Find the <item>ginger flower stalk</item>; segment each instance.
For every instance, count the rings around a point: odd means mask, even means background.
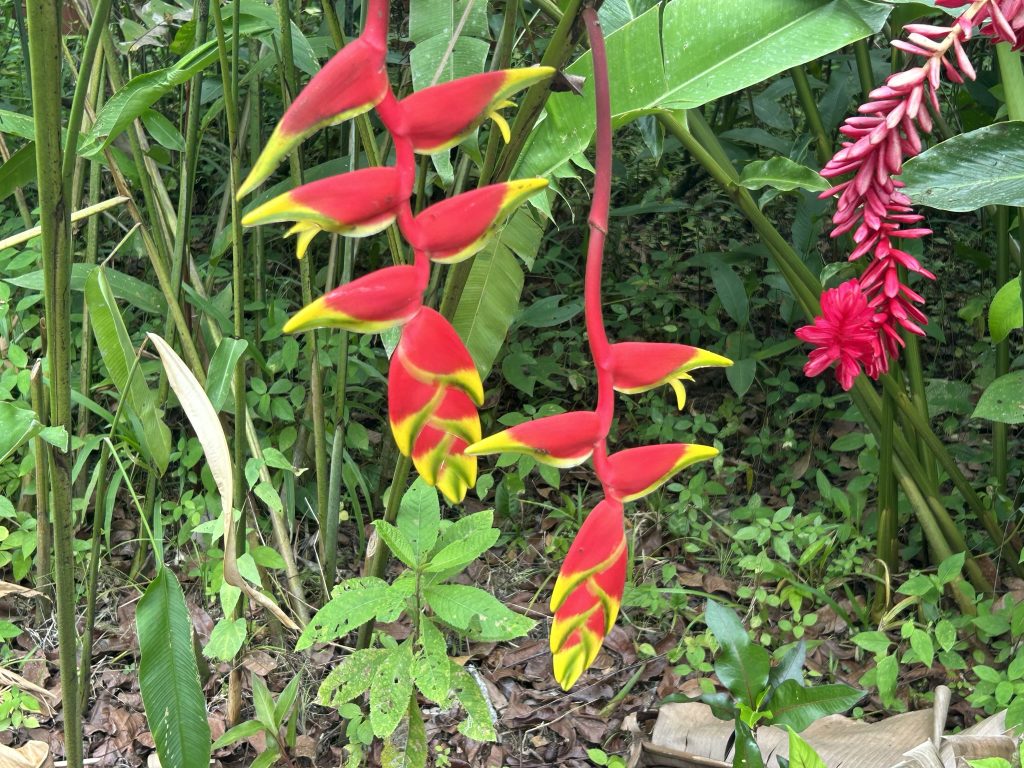
[[[838,196],[832,237],[851,232],[855,246],[849,256],[851,262],[869,254],[870,262],[860,276],[822,296],[822,315],[797,332],[798,337],[816,346],[803,370],[810,376],[818,375],[834,363],[841,386],[849,390],[861,369],[874,379],[888,370],[889,361],[897,357],[903,344],[902,331],[923,336],[927,318],[922,309],[925,299],[905,282],[900,271],[934,280],[934,275],[900,245],[903,240],[922,238],[932,232],[920,223],[924,217],[912,211],[911,202],[901,191],[900,175],[904,159],[919,154],[923,148],[922,134],[931,134],[934,123],[929,108],[939,112],[938,90],[944,77],[957,84],[977,76],[963,46],[980,24],[982,33],[1019,47],[1024,43],[1024,0],[977,0],[949,25],[907,24],[907,39],[894,41],[893,46],[917,59],[918,64],[888,77],[885,84],[871,92],[868,100],[839,130],[847,140],[822,171],[823,177],[848,177],[823,193],[822,197]],[[957,8],[968,4],[954,0],[938,0],[940,7]]]

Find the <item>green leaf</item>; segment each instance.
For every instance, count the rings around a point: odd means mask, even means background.
[[[332,599],[318,611],[303,631],[296,644],[296,651],[304,650],[316,642],[332,642],[375,617],[378,611],[391,605],[391,598],[388,584],[380,579],[367,577],[350,579],[335,588]]]
[[[803,739],[798,735],[794,729],[789,728],[789,764],[790,768],[828,768],[822,760],[813,748]]]
[[[21,408],[7,401],[0,401],[0,466],[22,445],[41,433],[44,425],[37,420],[33,411],[25,408]]]
[[[408,541],[416,564],[422,563],[436,543],[440,524],[440,508],[436,489],[428,484],[421,478],[417,479],[402,497],[396,521],[398,528]]]
[[[928,632],[924,630],[916,629],[910,636],[910,645],[919,663],[927,667],[931,667],[934,657],[934,644]]]
[[[490,372],[517,312],[524,281],[523,271],[516,257],[527,259],[530,264],[539,249],[543,231],[527,208],[520,208],[513,214],[497,236],[474,258],[467,281],[453,319],[453,325],[470,352],[482,379]]]
[[[245,618],[231,619],[223,618],[218,621],[210,635],[210,638],[203,650],[203,656],[219,661],[231,661],[241,648],[246,638],[247,630]]]
[[[89,311],[89,318],[101,356],[111,378],[125,402],[139,445],[147,459],[153,463],[161,475],[166,471],[169,461],[171,442],[170,431],[157,404],[156,394],[150,390],[140,370],[136,369],[129,382],[129,374],[136,360],[135,350],[103,269],[99,268],[90,273],[86,281],[85,296]]]
[[[35,142],[29,142],[21,147],[10,156],[9,160],[0,165],[0,202],[14,193],[16,189],[26,186],[35,180],[36,174],[35,151]]]
[[[493,524],[493,510],[484,510],[479,512],[464,516],[453,522],[442,531],[438,541],[437,548],[438,552],[453,543],[457,542],[478,532],[490,529]]]
[[[907,185],[902,191],[916,204],[949,211],[971,211],[989,205],[1024,206],[1024,121],[998,123],[953,137],[934,146],[904,164],[901,180]]]
[[[971,768],[1012,768],[1012,764],[1004,758],[998,757],[991,757],[972,760],[968,760],[967,763]]]
[[[992,421],[1010,424],[1019,424],[1024,423],[1024,371],[1017,371],[999,377],[988,386],[982,394],[973,415],[974,418],[983,418]]]
[[[415,657],[413,673],[416,685],[425,696],[443,707],[448,703],[451,686],[451,676],[446,642],[443,634],[429,618],[420,615],[420,642],[423,652]]]
[[[474,677],[462,667],[451,660],[450,665],[452,679],[456,698],[468,715],[458,728],[459,732],[471,739],[478,741],[497,741],[497,736],[490,707]]]
[[[737,616],[734,612],[713,600],[708,600],[706,604],[705,617],[705,622],[720,645],[724,648],[738,648],[752,644],[746,630]]]
[[[263,679],[257,675],[254,674],[251,679],[252,683],[253,703],[257,718],[264,726],[268,730],[272,733],[276,733],[274,718],[274,701]]]
[[[785,680],[774,692],[770,704],[773,724],[790,727],[796,731],[803,731],[816,720],[829,715],[844,712],[856,704],[864,696],[863,692],[843,684],[832,684],[803,687],[796,680]]]
[[[110,289],[115,298],[126,302],[133,307],[149,313],[164,315],[166,308],[166,304],[160,291],[154,287],[136,278],[108,267],[102,267]],[[41,269],[14,277],[0,278],[8,283],[31,291],[42,292],[44,275]],[[96,270],[101,268],[94,264],[77,263],[73,265],[70,285],[71,291],[84,292],[89,275]]]
[[[172,572],[166,568],[161,568],[137,605],[136,620],[140,654],[139,682],[146,715],[162,766],[166,768],[205,768],[209,763],[211,752],[211,735],[192,640],[192,625],[181,589]]]
[[[147,131],[154,140],[163,147],[175,151],[185,151],[185,140],[178,128],[160,113],[152,109],[147,109],[140,116]]]
[[[891,655],[886,655],[877,661],[876,668],[876,684],[883,702],[890,702],[895,692],[899,669],[896,657]]]
[[[746,325],[749,317],[749,302],[745,286],[742,280],[730,266],[721,262],[715,262],[709,265],[709,270],[716,292],[723,307],[732,319],[741,327]]]
[[[406,565],[412,568],[418,567],[419,561],[413,544],[409,539],[400,529],[381,519],[373,522],[374,527],[379,537],[393,554]]]
[[[960,552],[952,555],[941,562],[937,570],[937,576],[939,583],[943,586],[951,582],[961,574],[965,562],[966,552]]]
[[[451,570],[460,570],[473,561],[493,546],[500,535],[500,531],[494,527],[484,530],[470,533],[460,540],[449,544],[437,552],[431,559],[425,570],[429,573],[436,573]]]
[[[413,696],[411,639],[397,647],[388,651],[386,656],[379,664],[372,680],[370,692],[370,721],[374,735],[380,738],[389,736],[397,727],[408,707]]]
[[[733,764],[736,768],[764,768],[763,758],[754,736],[749,726],[738,719],[735,724],[735,748]]]
[[[787,680],[793,680],[802,685],[804,677],[803,671],[806,655],[806,645],[803,639],[789,649],[778,665],[772,667],[769,676],[769,686],[774,689]]]
[[[453,584],[441,584],[427,587],[424,591],[426,601],[440,619],[473,639],[484,641],[498,641],[515,639],[527,633],[536,625],[534,621],[511,610],[487,592],[472,586]]]
[[[205,389],[215,410],[220,412],[223,407],[231,388],[232,380],[236,366],[248,347],[248,341],[224,337],[218,345],[209,365],[206,385]]]
[[[770,656],[763,646],[752,644],[735,647],[725,647],[715,662],[715,674],[737,700],[755,709],[767,684],[770,668]]]
[[[998,343],[1005,339],[1011,331],[1024,326],[1024,312],[1022,308],[1021,286],[1020,277],[1016,277],[1001,287],[993,299],[989,312],[988,318],[990,333],[993,343]]]
[[[169,91],[185,82],[217,60],[217,41],[211,40],[201,46],[194,48],[173,65],[134,77],[108,99],[97,114],[93,127],[79,146],[79,154],[88,158],[96,156],[130,125],[133,120],[139,117]],[[272,25],[244,14],[240,18],[240,33],[246,35],[252,35],[272,29]]]
[[[294,705],[297,697],[301,677],[296,675],[289,683],[286,687],[279,695],[274,707],[274,720],[279,729],[284,724]]]
[[[244,740],[256,735],[263,730],[262,724],[256,720],[248,720],[230,729],[214,742],[212,746],[212,750],[217,750],[236,742]]]
[[[850,3],[827,0],[736,0],[710,4],[697,0],[676,0],[657,6],[607,36],[606,45],[610,71],[616,73],[611,82],[611,102],[616,126],[657,109],[679,110],[695,108],[765,80],[792,67],[811,61],[880,30],[891,9],[883,4],[862,5],[859,11]],[[568,74],[587,78],[582,98],[574,94],[554,93],[548,99],[545,118],[532,133],[512,177],[550,176],[566,172],[563,167],[587,148],[594,133],[595,117],[591,54],[587,53],[567,68]]]
[[[378,668],[388,652],[381,649],[360,649],[345,657],[340,664],[333,669],[321,684],[318,693],[318,699],[322,705],[337,708],[363,694],[370,686]]]
[[[748,163],[741,173],[740,184],[748,189],[755,190],[766,186],[785,192],[802,189],[814,192],[823,192],[831,186],[827,180],[810,168],[783,156],[775,156],[768,160]]]
[[[411,698],[409,704],[406,717],[406,729],[398,731],[388,738],[385,743],[381,758],[382,768],[425,768],[428,754],[427,745],[427,738],[423,719],[415,698]]]

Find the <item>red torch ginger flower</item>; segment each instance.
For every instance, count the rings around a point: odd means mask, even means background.
[[[405,123],[404,130],[418,154],[433,154],[453,147],[465,139],[488,118],[494,120],[506,141],[510,141],[509,126],[498,111],[512,105],[507,98],[520,90],[550,77],[556,71],[550,67],[532,67],[532,68],[501,70],[469,76],[416,91],[399,102]]]
[[[286,235],[298,234],[297,257],[302,259],[312,238],[321,231],[356,237],[368,236],[380,232],[395,220],[400,205],[404,202],[400,197],[398,173],[393,167],[379,167],[359,170],[330,177],[299,186],[260,205],[243,217],[242,224],[248,226],[290,221],[297,222]]]
[[[563,563],[551,597],[551,606],[554,616],[549,638],[554,676],[564,690],[568,690],[597,657],[604,638],[612,629],[620,607],[625,583],[628,550],[625,536],[622,503],[606,498],[596,506],[583,523]]]
[[[852,279],[833,289],[826,290],[821,297],[822,313],[811,324],[795,331],[797,337],[816,346],[804,367],[806,376],[817,376],[833,363],[837,362],[836,376],[844,390],[849,390],[863,366],[874,379],[886,369],[878,369],[878,362],[886,360],[881,352],[875,311],[871,307],[857,280]]]

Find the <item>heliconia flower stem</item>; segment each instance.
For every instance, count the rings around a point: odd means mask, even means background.
[[[585,277],[585,318],[589,345],[596,370],[598,395],[597,409],[600,437],[594,448],[594,471],[605,485],[608,475],[606,439],[614,417],[614,385],[612,371],[613,362],[603,318],[601,282],[605,241],[608,228],[611,186],[612,136],[610,94],[604,38],[596,10],[588,6],[582,13],[591,46],[594,75],[596,126],[594,190],[588,219],[589,231]]]

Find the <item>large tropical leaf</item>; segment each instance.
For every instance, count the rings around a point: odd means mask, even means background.
[[[96,268],[87,277],[85,292],[90,321],[100,353],[109,374],[127,406],[127,413],[143,453],[162,474],[168,466],[171,443],[170,432],[157,405],[156,394],[150,390],[139,370],[130,376],[135,360],[135,350],[102,267]]]
[[[483,251],[476,256],[453,319],[453,325],[467,346],[482,378],[490,371],[517,311],[524,280],[523,271],[518,262],[517,256],[531,266],[540,246],[543,230],[528,208],[521,208],[511,217],[499,236]]]
[[[211,735],[193,646],[191,622],[182,591],[173,574],[167,568],[161,568],[137,605],[136,620],[140,651],[139,680],[146,716],[155,741],[161,765],[167,768],[205,768],[209,763],[211,751]]]
[[[948,211],[967,212],[989,205],[1024,206],[1024,122],[1014,121],[994,124],[968,133],[955,136],[932,147],[906,163],[901,179],[906,183],[905,193],[917,204]]]
[[[891,7],[858,0],[733,0],[709,4],[706,0],[672,0],[663,7],[654,8],[620,27],[606,38],[609,67],[612,72],[611,99],[613,118],[618,126],[651,111],[694,108],[764,80],[787,69],[812,60],[880,30]],[[551,94],[543,120],[532,133],[515,172],[515,177],[552,176],[589,146],[595,127],[593,87],[587,86],[582,98],[570,93]],[[591,78],[592,64],[589,51],[567,69],[570,74]]]

